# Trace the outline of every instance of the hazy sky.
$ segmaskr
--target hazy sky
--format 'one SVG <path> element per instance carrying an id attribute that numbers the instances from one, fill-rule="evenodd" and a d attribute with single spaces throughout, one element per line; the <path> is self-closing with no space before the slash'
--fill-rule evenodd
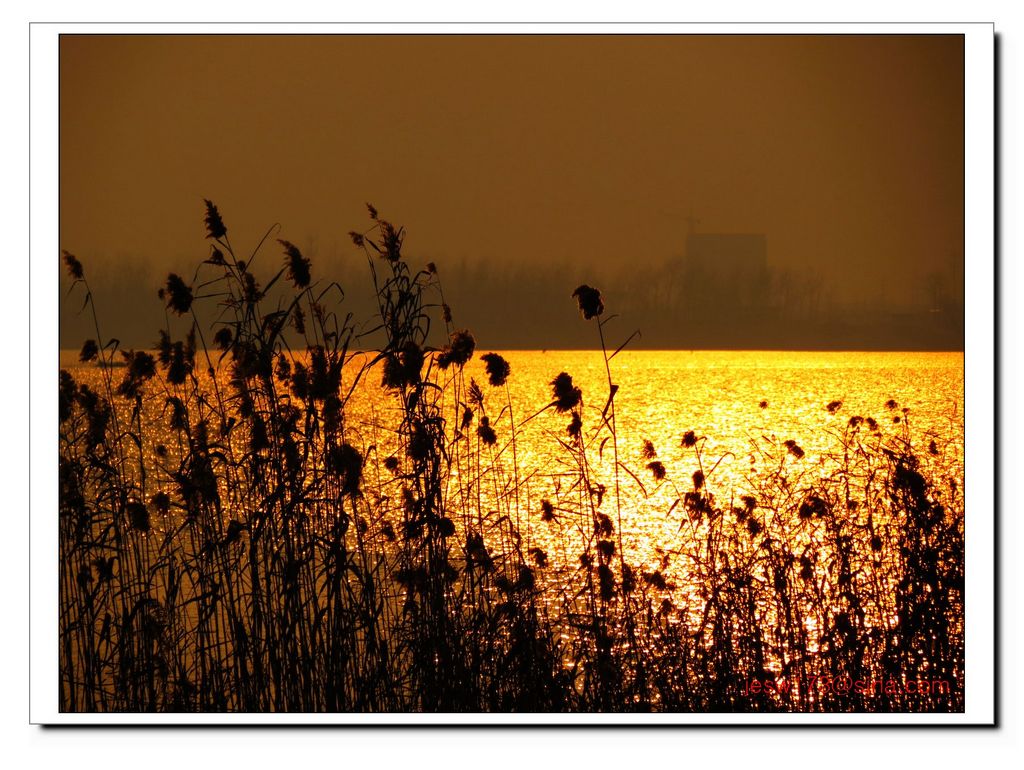
<path id="1" fill-rule="evenodd" d="M 566 264 L 605 273 L 682 254 L 690 214 L 701 232 L 766 233 L 770 266 L 818 271 L 838 301 L 922 302 L 924 275 L 963 262 L 963 44 L 960 36 L 422 36 L 63 36 L 61 40 L 60 242 L 101 274 L 140 275 L 185 269 L 207 254 L 201 215 L 204 196 L 218 203 L 236 248 L 252 248 L 272 223 L 324 267 L 357 256 L 344 233 L 366 225 L 364 200 L 407 228 L 406 252 L 447 265 L 482 262 L 493 266 Z"/>

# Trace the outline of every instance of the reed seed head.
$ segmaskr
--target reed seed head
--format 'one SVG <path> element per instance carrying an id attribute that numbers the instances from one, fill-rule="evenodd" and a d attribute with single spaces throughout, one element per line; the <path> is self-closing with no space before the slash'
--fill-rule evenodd
<path id="1" fill-rule="evenodd" d="M 221 351 L 226 351 L 231 347 L 232 339 L 232 330 L 228 327 L 221 327 L 215 334 L 213 338 L 214 343 Z"/>
<path id="2" fill-rule="evenodd" d="M 582 420 L 578 411 L 573 411 L 572 418 L 566 429 L 567 434 L 571 437 L 578 438 L 582 435 Z"/>
<path id="3" fill-rule="evenodd" d="M 467 391 L 467 398 L 470 405 L 479 409 L 483 409 L 484 399 L 484 395 L 480 387 L 474 378 L 471 378 L 470 384 Z"/>
<path id="4" fill-rule="evenodd" d="M 148 508 L 142 503 L 134 500 L 126 505 L 125 512 L 132 528 L 140 532 L 147 533 L 150 529 L 150 522 Z"/>
<path id="5" fill-rule="evenodd" d="M 644 582 L 656 589 L 664 591 L 667 587 L 667 582 L 663 575 L 659 570 L 654 570 L 656 571 L 643 573 Z"/>
<path id="6" fill-rule="evenodd" d="M 227 231 L 217 207 L 209 199 L 204 199 L 206 209 L 205 222 L 208 238 L 221 239 L 226 235 Z"/>
<path id="7" fill-rule="evenodd" d="M 98 357 L 99 349 L 95 340 L 87 339 L 83 344 L 79 356 L 79 360 L 84 363 L 94 361 Z"/>
<path id="8" fill-rule="evenodd" d="M 551 383 L 556 410 L 563 413 L 572 410 L 580 404 L 582 399 L 582 393 L 579 387 L 574 386 L 572 376 L 562 371 Z"/>
<path id="9" fill-rule="evenodd" d="M 190 310 L 193 300 L 193 296 L 191 288 L 187 285 L 181 277 L 175 273 L 169 273 L 164 290 L 164 297 L 167 301 L 167 307 L 175 313 L 182 316 Z"/>
<path id="10" fill-rule="evenodd" d="M 481 356 L 481 359 L 485 362 L 485 366 L 491 386 L 495 387 L 499 387 L 505 384 L 510 374 L 510 366 L 506 360 L 498 354 L 491 352 Z"/>
<path id="11" fill-rule="evenodd" d="M 828 513 L 828 504 L 820 497 L 816 495 L 810 495 L 802 502 L 798 512 L 799 517 L 805 520 L 810 519 L 815 516 L 822 517 Z"/>
<path id="12" fill-rule="evenodd" d="M 549 500 L 545 499 L 541 501 L 541 520 L 544 522 L 553 522 L 557 521 L 554 511 L 554 506 Z"/>
<path id="13" fill-rule="evenodd" d="M 437 363 L 441 369 L 446 369 L 452 365 L 463 367 L 471 358 L 475 348 L 475 337 L 467 330 L 457 330 L 451 334 L 449 344 L 437 355 Z"/>
<path id="14" fill-rule="evenodd" d="M 584 319 L 589 320 L 598 317 L 604 313 L 604 305 L 601 292 L 597 289 L 584 284 L 577 287 L 573 292 L 572 296 L 577 299 L 579 309 Z"/>
<path id="15" fill-rule="evenodd" d="M 62 253 L 63 260 L 72 279 L 77 281 L 84 280 L 84 269 L 81 263 L 76 256 L 65 250 Z"/>
<path id="16" fill-rule="evenodd" d="M 496 433 L 490 425 L 488 416 L 482 416 L 479 421 L 479 425 L 477 429 L 477 433 L 481 441 L 486 445 L 490 446 L 496 444 Z"/>
<path id="17" fill-rule="evenodd" d="M 278 239 L 279 244 L 283 247 L 285 256 L 285 264 L 289 278 L 297 289 L 303 289 L 309 287 L 311 280 L 311 261 L 304 257 L 296 246 L 287 240 Z"/>
<path id="18" fill-rule="evenodd" d="M 73 377 L 65 370 L 61 369 L 59 373 L 59 421 L 63 423 L 69 419 L 72 413 L 77 386 Z"/>
<path id="19" fill-rule="evenodd" d="M 666 469 L 662 462 L 658 461 L 652 461 L 647 465 L 647 469 L 652 473 L 654 480 L 660 482 L 666 477 Z"/>

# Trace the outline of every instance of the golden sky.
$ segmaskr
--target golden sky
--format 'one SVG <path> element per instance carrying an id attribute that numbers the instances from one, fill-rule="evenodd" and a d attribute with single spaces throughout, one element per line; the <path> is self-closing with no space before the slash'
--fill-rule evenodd
<path id="1" fill-rule="evenodd" d="M 955 272 L 963 257 L 963 45 L 961 36 L 415 36 L 62 36 L 60 50 L 60 242 L 100 271 L 136 275 L 184 269 L 205 255 L 201 211 L 204 196 L 218 203 L 236 247 L 251 250 L 272 223 L 323 266 L 353 254 L 345 232 L 365 225 L 364 200 L 408 229 L 407 249 L 439 263 L 561 264 L 609 270 L 681 256 L 690 214 L 701 232 L 764 233 L 770 265 L 818 272 L 843 302 L 880 297 L 890 302 L 919 302 L 923 276 L 938 269 Z"/>

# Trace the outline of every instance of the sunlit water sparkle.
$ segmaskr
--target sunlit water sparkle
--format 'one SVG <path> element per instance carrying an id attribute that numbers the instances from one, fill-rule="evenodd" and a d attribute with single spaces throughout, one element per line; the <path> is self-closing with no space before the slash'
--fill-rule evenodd
<path id="1" fill-rule="evenodd" d="M 700 468 L 707 476 L 707 486 L 723 504 L 750 493 L 765 461 L 763 451 L 793 439 L 807 454 L 798 461 L 779 452 L 795 474 L 829 474 L 837 445 L 852 416 L 874 417 L 882 432 L 902 430 L 892 419 L 910 420 L 911 434 L 923 446 L 935 438 L 942 451 L 935 457 L 922 453 L 938 476 L 963 483 L 964 402 L 963 353 L 646 351 L 622 352 L 611 361 L 611 376 L 618 388 L 615 400 L 616 441 L 600 425 L 608 400 L 607 372 L 600 351 L 503 351 L 512 368 L 507 390 L 488 386 L 483 363 L 476 357 L 465 368 L 465 385 L 475 379 L 485 394 L 485 409 L 499 438 L 493 448 L 480 447 L 480 465 L 460 465 L 446 487 L 446 507 L 455 521 L 485 530 L 503 516 L 518 522 L 526 548 L 541 548 L 550 555 L 552 571 L 577 568 L 580 543 L 589 523 L 579 509 L 578 468 L 563 444 L 569 416 L 544 408 L 551 400 L 550 381 L 560 372 L 569 372 L 583 392 L 587 459 L 594 481 L 606 485 L 600 509 L 620 522 L 623 548 L 629 562 L 644 569 L 657 569 L 666 553 L 685 549 L 689 533 L 678 497 L 692 487 L 692 474 Z M 379 373 L 371 372 L 362 380 L 345 412 L 347 438 L 367 456 L 365 487 L 383 516 L 397 504 L 381 497 L 391 477 L 381 464 L 395 449 L 400 400 L 380 387 Z M 160 466 L 154 452 L 157 443 L 174 444 L 165 406 L 167 383 L 153 382 L 148 385 L 142 419 L 149 465 Z M 75 351 L 62 351 L 61 363 L 76 379 L 102 391 L 105 373 L 117 384 L 124 370 L 78 364 Z M 668 474 L 663 482 L 654 479 L 642 453 L 645 440 L 652 443 Z M 558 522 L 541 522 L 541 500 L 550 500 L 556 507 Z M 700 454 L 681 445 L 681 436 L 691 429 L 700 440 Z M 148 483 L 173 493 L 173 482 L 156 478 Z M 487 482 L 476 488 L 464 483 L 480 471 Z M 615 497 L 615 445 L 621 465 Z M 127 420 L 128 401 L 114 397 Z M 836 400 L 843 403 L 832 415 L 825 406 Z M 510 440 L 512 419 L 516 425 L 515 447 Z M 218 377 L 227 391 L 225 366 Z M 885 407 L 890 398 L 898 403 L 896 411 Z"/>

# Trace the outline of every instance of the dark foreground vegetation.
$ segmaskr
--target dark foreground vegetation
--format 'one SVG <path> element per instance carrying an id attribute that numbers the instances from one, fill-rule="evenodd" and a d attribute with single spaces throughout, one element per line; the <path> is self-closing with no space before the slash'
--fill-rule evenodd
<path id="1" fill-rule="evenodd" d="M 574 478 L 530 511 L 523 491 L 516 433 L 532 415 L 514 414 L 505 381 L 515 375 L 501 355 L 485 355 L 489 382 L 479 385 L 462 371 L 476 353 L 473 335 L 455 326 L 433 264 L 415 273 L 402 254 L 403 231 L 370 212 L 371 227 L 351 239 L 365 253 L 379 301 L 379 316 L 366 326 L 347 314 L 342 287 L 313 277 L 311 264 L 290 242 L 279 241 L 284 267 L 268 271 L 265 254 L 236 255 L 216 206 L 206 204 L 210 255 L 189 280 L 172 273 L 160 293 L 169 313 L 155 352 L 123 351 L 103 336 L 81 261 L 66 252 L 63 258 L 96 331 L 80 358 L 107 364 L 94 388 L 60 372 L 60 704 L 65 711 L 958 711 L 963 705 L 964 498 L 954 479 L 932 477 L 922 457 L 946 451 L 937 442 L 915 446 L 908 417 L 893 401 L 884 407 L 885 428 L 872 418 L 852 416 L 835 442 L 827 475 L 801 471 L 802 448 L 793 441 L 759 448 L 767 467 L 745 490 L 714 492 L 702 436 L 682 430 L 678 439 L 703 468 L 678 486 L 679 543 L 665 543 L 663 567 L 633 564 L 621 541 L 622 486 L 628 478 L 654 486 L 679 483 L 648 441 L 643 469 L 620 463 L 612 347 L 606 344 L 604 300 L 596 289 L 581 285 L 573 295 L 603 352 L 608 390 L 584 395 L 568 373 L 551 372 L 551 401 L 535 408 L 564 416 L 565 431 L 554 440 L 575 469 Z M 381 390 L 396 406 L 376 441 L 353 419 L 353 398 L 365 388 Z M 530 527 L 564 527 L 575 544 L 574 564 L 559 564 L 524 535 Z M 670 557 L 683 565 L 686 586 L 665 577 Z M 602 478 L 593 463 L 597 454 L 614 459 L 614 471 Z M 198 305 L 209 306 L 212 320 L 201 322 Z M 258 255 L 265 282 L 251 269 Z"/>

